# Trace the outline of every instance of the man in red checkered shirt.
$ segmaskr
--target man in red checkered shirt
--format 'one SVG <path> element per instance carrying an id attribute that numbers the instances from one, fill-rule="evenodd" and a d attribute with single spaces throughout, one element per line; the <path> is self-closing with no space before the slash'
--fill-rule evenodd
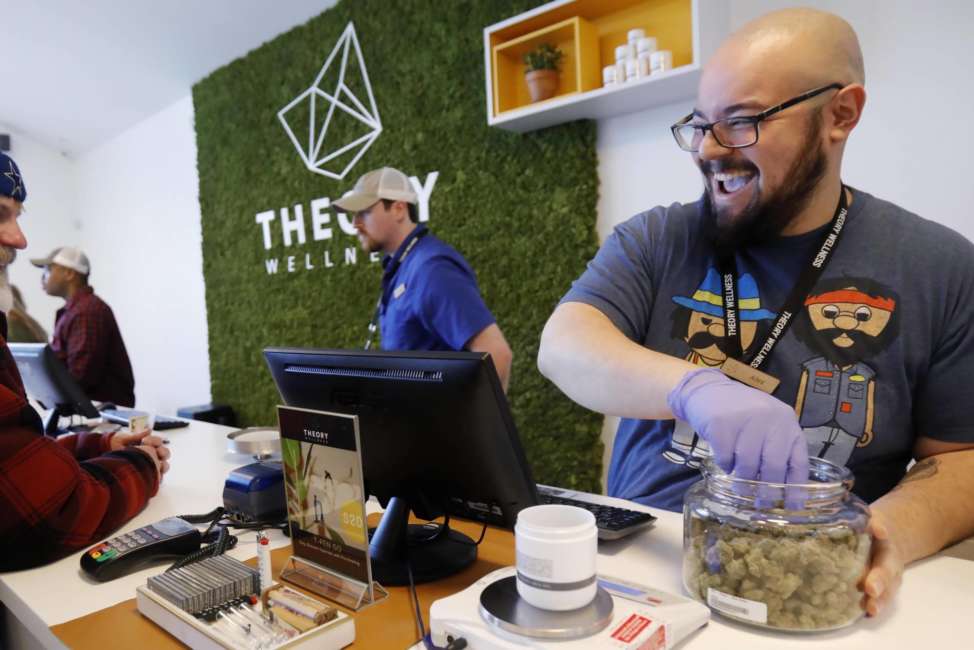
<path id="1" fill-rule="evenodd" d="M 68 434 L 55 440 L 44 436 L 39 416 L 28 404 L 20 375 L 6 343 L 7 325 L 5 316 L 0 312 L 0 419 L 0 571 L 20 570 L 47 563 L 101 540 L 142 510 L 150 497 L 156 494 L 162 476 L 169 468 L 170 453 L 159 437 L 147 434 L 102 434 L 88 433 Z M 26 248 L 26 240 L 18 224 L 26 191 L 20 172 L 13 160 L 0 152 L 0 268 L 13 262 L 17 250 Z"/>
<path id="2" fill-rule="evenodd" d="M 47 294 L 65 299 L 65 307 L 58 310 L 51 346 L 90 399 L 125 406 L 135 406 L 133 373 L 123 340 L 111 308 L 93 292 L 88 280 L 91 269 L 87 256 L 77 248 L 65 246 L 54 250 L 47 258 L 32 259 L 31 264 L 44 269 L 42 283 Z"/>

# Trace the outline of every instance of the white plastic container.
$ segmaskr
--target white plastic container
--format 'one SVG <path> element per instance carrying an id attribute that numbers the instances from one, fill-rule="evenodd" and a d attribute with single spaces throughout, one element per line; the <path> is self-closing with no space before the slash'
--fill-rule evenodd
<path id="1" fill-rule="evenodd" d="M 626 59 L 626 80 L 627 82 L 636 80 L 639 76 L 639 70 L 638 61 L 635 59 Z"/>
<path id="2" fill-rule="evenodd" d="M 637 62 L 637 71 L 638 77 L 642 78 L 650 76 L 652 67 L 651 66 L 651 58 L 652 52 L 641 52 L 638 57 Z"/>
<path id="3" fill-rule="evenodd" d="M 657 51 L 658 47 L 657 39 L 654 37 L 642 37 L 636 42 L 637 56 L 645 52 L 650 53 Z"/>
<path id="4" fill-rule="evenodd" d="M 622 60 L 618 61 L 614 64 L 615 72 L 615 84 L 621 84 L 626 81 L 626 60 Z"/>
<path id="5" fill-rule="evenodd" d="M 529 604 L 542 609 L 560 611 L 577 609 L 588 604 L 595 598 L 597 591 L 596 571 L 597 533 L 595 518 L 591 512 L 578 507 L 552 504 L 529 507 L 519 512 L 515 528 L 517 577 L 516 584 L 519 595 Z"/>
<path id="6" fill-rule="evenodd" d="M 603 79 L 603 86 L 608 86 L 612 85 L 616 83 L 616 65 L 611 65 L 609 66 L 605 66 L 602 73 Z"/>
<path id="7" fill-rule="evenodd" d="M 645 37 L 645 30 L 640 28 L 628 30 L 627 39 L 628 43 L 632 44 L 636 44 L 641 38 Z"/>
<path id="8" fill-rule="evenodd" d="M 636 59 L 636 49 L 635 44 L 628 43 L 615 47 L 615 59 L 617 63 L 621 61 L 623 62 L 628 59 Z"/>
<path id="9" fill-rule="evenodd" d="M 655 75 L 672 69 L 672 52 L 668 50 L 660 50 L 652 53 L 650 58 L 651 68 L 651 74 Z"/>

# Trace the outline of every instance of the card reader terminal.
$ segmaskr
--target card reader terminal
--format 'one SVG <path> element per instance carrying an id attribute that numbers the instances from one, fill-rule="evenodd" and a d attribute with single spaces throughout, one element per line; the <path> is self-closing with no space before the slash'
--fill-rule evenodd
<path id="1" fill-rule="evenodd" d="M 110 539 L 93 547 L 81 556 L 81 569 L 94 579 L 101 582 L 111 580 L 139 569 L 157 560 L 171 560 L 190 554 L 200 548 L 202 536 L 195 526 L 178 517 L 171 517 Z"/>

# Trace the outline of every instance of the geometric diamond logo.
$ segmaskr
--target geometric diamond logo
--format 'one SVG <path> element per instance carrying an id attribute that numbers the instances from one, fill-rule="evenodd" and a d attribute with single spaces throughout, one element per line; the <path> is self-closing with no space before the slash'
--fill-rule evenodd
<path id="1" fill-rule="evenodd" d="M 314 83 L 278 112 L 279 119 L 305 165 L 310 171 L 339 180 L 345 176 L 382 132 L 381 122 L 353 23 L 349 22 L 342 35 L 325 62 Z M 364 90 L 365 97 L 357 97 L 352 89 Z M 342 139 L 328 135 L 337 131 L 343 132 Z"/>

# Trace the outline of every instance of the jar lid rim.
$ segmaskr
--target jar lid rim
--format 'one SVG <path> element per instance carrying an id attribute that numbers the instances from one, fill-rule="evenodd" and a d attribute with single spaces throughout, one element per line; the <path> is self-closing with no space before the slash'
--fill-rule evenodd
<path id="1" fill-rule="evenodd" d="M 700 469 L 705 479 L 713 478 L 723 481 L 728 481 L 741 486 L 751 486 L 769 488 L 798 488 L 813 492 L 830 491 L 840 488 L 851 490 L 854 483 L 854 475 L 847 467 L 838 465 L 825 459 L 816 457 L 809 458 L 809 470 L 810 476 L 830 477 L 828 480 L 811 480 L 801 483 L 786 483 L 768 482 L 755 479 L 746 479 L 733 476 L 719 466 L 713 457 L 707 457 L 701 464 Z"/>

